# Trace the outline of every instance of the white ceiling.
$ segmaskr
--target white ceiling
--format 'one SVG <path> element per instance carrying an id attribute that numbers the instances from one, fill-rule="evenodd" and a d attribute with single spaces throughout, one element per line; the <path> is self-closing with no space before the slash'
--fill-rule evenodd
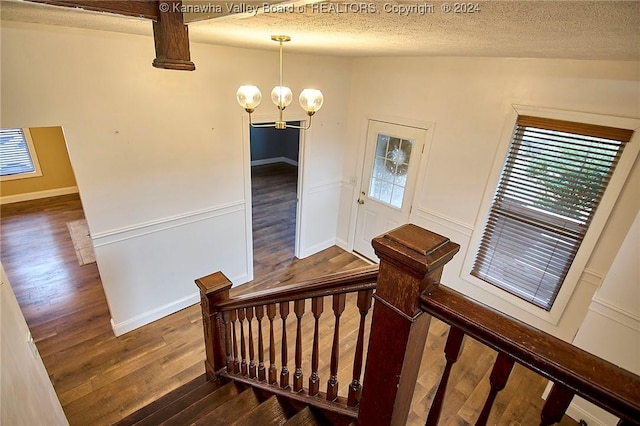
<path id="1" fill-rule="evenodd" d="M 265 1 L 206 1 L 198 0 L 197 6 L 218 5 L 224 9 L 222 14 L 188 16 L 191 41 L 232 46 L 276 49 L 269 35 L 284 34 L 293 37 L 286 50 L 311 53 L 353 56 L 465 56 L 520 57 L 617 60 L 640 60 L 640 1 L 585 1 L 581 0 L 559 1 L 480 1 L 474 13 L 442 12 L 448 6 L 454 7 L 455 2 L 394 1 L 354 2 L 320 2 L 309 0 L 279 3 L 289 11 L 270 13 L 261 12 L 227 15 L 226 6 L 252 7 L 262 5 Z M 81 10 L 42 5 L 18 0 L 5 1 L 0 4 L 3 20 L 23 21 L 146 35 L 152 34 L 150 21 Z M 425 6 L 427 13 L 421 15 L 418 10 L 402 15 L 395 12 L 398 6 Z M 194 7 L 196 0 L 187 0 L 186 4 Z M 216 15 L 214 19 L 196 20 Z M 366 8 L 360 12 L 353 10 L 360 7 Z"/>

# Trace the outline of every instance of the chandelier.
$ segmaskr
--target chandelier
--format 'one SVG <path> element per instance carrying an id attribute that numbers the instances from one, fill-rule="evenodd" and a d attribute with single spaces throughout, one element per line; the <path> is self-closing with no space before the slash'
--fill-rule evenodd
<path id="1" fill-rule="evenodd" d="M 283 110 L 292 102 L 293 96 L 291 89 L 283 85 L 283 43 L 291 40 L 290 36 L 280 35 L 275 35 L 270 38 L 279 43 L 279 84 L 272 89 L 271 98 L 279 111 L 278 120 L 273 123 L 259 124 L 254 124 L 251 118 L 251 114 L 260 103 L 262 99 L 262 94 L 257 86 L 249 85 L 243 85 L 239 87 L 236 93 L 236 97 L 238 102 L 245 110 L 249 115 L 249 122 L 252 127 L 274 127 L 277 129 L 284 129 L 288 127 L 305 130 L 310 128 L 311 124 L 311 117 L 322 107 L 323 101 L 323 96 L 320 90 L 308 88 L 303 90 L 300 94 L 299 99 L 299 103 L 309 116 L 309 120 L 306 126 L 287 125 L 283 118 Z"/>

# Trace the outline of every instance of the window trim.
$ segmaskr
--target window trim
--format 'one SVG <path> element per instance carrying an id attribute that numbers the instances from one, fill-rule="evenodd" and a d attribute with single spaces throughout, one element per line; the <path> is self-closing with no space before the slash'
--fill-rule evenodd
<path id="1" fill-rule="evenodd" d="M 506 121 L 494 158 L 490 174 L 485 186 L 481 204 L 477 214 L 473 232 L 465 256 L 461 273 L 462 279 L 511 304 L 517 309 L 524 311 L 552 324 L 557 325 L 582 276 L 586 271 L 586 266 L 632 168 L 640 150 L 640 120 L 636 119 L 521 105 L 512 105 L 513 108 Z M 478 278 L 471 275 L 476 256 L 488 218 L 493 198 L 509 148 L 518 116 L 530 116 L 635 130 L 633 137 L 626 145 L 596 212 L 551 309 L 547 311 Z"/>
<path id="2" fill-rule="evenodd" d="M 37 177 L 43 176 L 40 165 L 33 141 L 31 133 L 30 128 L 22 128 L 28 151 L 34 166 L 34 171 L 30 172 L 0 176 L 0 182 Z"/>

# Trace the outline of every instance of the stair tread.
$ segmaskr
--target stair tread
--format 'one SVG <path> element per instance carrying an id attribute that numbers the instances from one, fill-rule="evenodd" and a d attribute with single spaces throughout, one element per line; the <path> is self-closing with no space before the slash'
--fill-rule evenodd
<path id="1" fill-rule="evenodd" d="M 157 419 L 155 424 L 172 425 L 183 425 L 193 421 L 215 410 L 226 403 L 233 400 L 239 393 L 238 388 L 234 382 L 231 382 L 210 393 L 202 395 L 198 400 L 191 402 L 187 407 L 181 407 L 180 411 L 176 412 L 170 417 L 162 419 Z"/>
<path id="2" fill-rule="evenodd" d="M 235 397 L 218 406 L 214 409 L 201 416 L 198 417 L 194 424 L 199 425 L 215 426 L 216 425 L 225 426 L 229 425 L 231 419 L 237 419 L 241 413 L 246 413 L 252 410 L 260 404 L 260 403 L 256 394 L 252 388 L 248 388 Z"/>
<path id="3" fill-rule="evenodd" d="M 184 397 L 200 387 L 211 383 L 204 374 L 203 374 L 164 395 L 152 402 L 127 416 L 115 424 L 114 426 L 126 426 L 136 424 L 176 401 Z"/>
<path id="4" fill-rule="evenodd" d="M 289 419 L 284 425 L 287 426 L 315 426 L 324 425 L 328 424 L 326 420 L 321 419 L 308 407 L 306 407 L 300 411 Z"/>
<path id="5" fill-rule="evenodd" d="M 255 408 L 231 424 L 234 426 L 259 426 L 282 425 L 287 421 L 288 417 L 286 412 L 276 397 L 277 396 L 272 396 Z"/>
<path id="6" fill-rule="evenodd" d="M 207 381 L 189 392 L 179 396 L 172 401 L 168 401 L 164 406 L 151 413 L 144 418 L 135 423 L 136 426 L 156 425 L 176 415 L 193 404 L 206 397 L 214 393 L 225 386 L 213 381 Z"/>

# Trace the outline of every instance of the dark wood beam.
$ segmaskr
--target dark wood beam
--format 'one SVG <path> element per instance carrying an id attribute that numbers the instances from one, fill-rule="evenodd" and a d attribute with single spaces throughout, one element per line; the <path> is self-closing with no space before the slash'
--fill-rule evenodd
<path id="1" fill-rule="evenodd" d="M 73 0 L 66 1 L 59 0 L 27 0 L 37 3 L 74 8 L 79 8 L 92 11 L 103 12 L 142 18 L 152 20 L 155 45 L 156 57 L 152 63 L 154 67 L 159 68 L 177 70 L 195 70 L 195 64 L 191 61 L 190 56 L 188 29 L 184 22 L 182 1 L 166 0 Z"/>
<path id="2" fill-rule="evenodd" d="M 70 0 L 27 0 L 32 2 L 74 8 L 79 8 L 92 11 L 104 12 L 128 16 L 139 17 L 153 20 L 157 20 L 158 16 L 158 2 L 155 0 Z"/>
<path id="3" fill-rule="evenodd" d="M 158 8 L 158 19 L 153 22 L 153 28 L 155 43 L 156 57 L 153 62 L 153 66 L 157 68 L 180 70 L 186 70 L 190 71 L 195 70 L 195 65 L 190 58 L 190 52 L 188 31 L 188 27 L 184 24 L 184 20 L 181 1 L 164 0 L 156 3 Z"/>

